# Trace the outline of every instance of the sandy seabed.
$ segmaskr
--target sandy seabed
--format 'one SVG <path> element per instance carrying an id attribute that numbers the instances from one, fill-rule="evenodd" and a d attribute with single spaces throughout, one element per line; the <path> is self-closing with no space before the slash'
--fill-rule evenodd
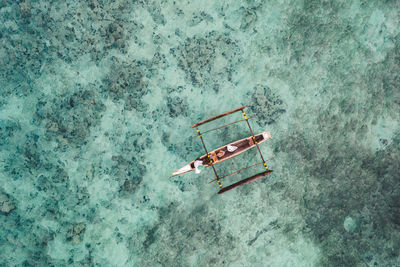
<path id="1" fill-rule="evenodd" d="M 396 1 L 99 1 L 18 1 L 2 0 L 0 7 L 0 266 L 400 266 L 400 2 Z M 206 183 L 214 178 L 210 167 L 198 175 L 191 173 L 171 178 L 170 173 L 205 153 L 190 124 L 246 104 L 248 116 L 257 116 L 250 122 L 255 132 L 270 131 L 273 138 L 260 147 L 274 173 L 270 176 L 222 195 L 217 195 L 218 186 Z M 212 149 L 250 135 L 246 124 L 242 123 L 204 135 L 206 146 Z M 261 161 L 255 148 L 215 167 L 221 175 Z M 200 127 L 202 131 L 242 118 L 240 112 Z M 222 180 L 225 185 L 261 171 L 262 165 Z"/>

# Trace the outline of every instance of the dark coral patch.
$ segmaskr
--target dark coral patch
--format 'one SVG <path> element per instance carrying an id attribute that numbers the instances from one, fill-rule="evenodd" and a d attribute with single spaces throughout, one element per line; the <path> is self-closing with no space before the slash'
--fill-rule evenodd
<path id="1" fill-rule="evenodd" d="M 217 93 L 220 86 L 223 81 L 232 81 L 232 77 L 237 65 L 242 61 L 241 50 L 237 42 L 228 36 L 214 32 L 212 32 L 204 36 L 196 36 L 186 39 L 184 44 L 172 49 L 171 52 L 178 60 L 178 65 L 185 73 L 187 79 L 197 86 L 202 87 L 212 87 Z"/>
<path id="2" fill-rule="evenodd" d="M 138 161 L 134 156 L 129 160 L 124 159 L 124 157 L 120 156 L 113 156 L 112 159 L 115 163 L 111 172 L 113 176 L 117 177 L 121 184 L 120 188 L 123 192 L 130 193 L 135 193 L 143 179 L 143 177 L 146 172 L 146 166 L 138 162 Z"/>
<path id="3" fill-rule="evenodd" d="M 250 103 L 252 103 L 250 109 L 253 113 L 257 115 L 258 121 L 259 124 L 263 125 L 267 124 L 271 124 L 278 120 L 281 114 L 286 112 L 286 105 L 278 94 L 278 93 L 271 89 L 270 87 L 261 85 L 256 85 L 252 91 Z"/>
<path id="4" fill-rule="evenodd" d="M 147 105 L 142 102 L 142 97 L 148 93 L 148 85 L 145 76 L 149 71 L 149 66 L 152 64 L 148 62 L 134 61 L 127 62 L 114 58 L 112 60 L 112 65 L 110 73 L 103 79 L 104 87 L 103 91 L 107 96 L 111 97 L 112 100 L 117 101 L 123 100 L 125 109 L 128 110 L 133 110 L 144 111 L 147 109 Z"/>
<path id="5" fill-rule="evenodd" d="M 187 116 L 189 107 L 187 102 L 186 99 L 183 99 L 177 96 L 176 97 L 172 97 L 168 96 L 167 99 L 167 109 L 170 117 L 174 118 L 180 115 L 185 116 Z"/>
<path id="6" fill-rule="evenodd" d="M 8 119 L 3 119 L 5 120 L 0 120 L 0 146 L 2 145 L 6 145 L 10 142 L 14 135 L 20 131 L 21 129 L 20 123 L 17 121 L 12 120 Z"/>
<path id="7" fill-rule="evenodd" d="M 99 123 L 102 113 L 106 109 L 100 101 L 95 91 L 84 90 L 71 94 L 65 94 L 54 98 L 42 97 L 37 104 L 36 111 L 34 116 L 38 123 L 44 123 L 46 130 L 46 136 L 48 140 L 57 140 L 64 139 L 66 143 L 78 146 L 86 143 L 86 140 L 89 136 L 91 127 Z M 60 143 L 62 147 L 63 142 Z"/>

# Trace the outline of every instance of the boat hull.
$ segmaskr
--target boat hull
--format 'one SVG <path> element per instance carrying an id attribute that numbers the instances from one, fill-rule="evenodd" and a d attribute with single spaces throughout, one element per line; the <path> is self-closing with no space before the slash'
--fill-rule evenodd
<path id="1" fill-rule="evenodd" d="M 181 168 L 176 171 L 171 175 L 178 176 L 191 171 L 195 170 L 194 163 L 197 160 L 201 160 L 203 164 L 207 167 L 211 166 L 226 160 L 234 157 L 248 150 L 257 145 L 254 141 L 252 136 L 245 138 L 226 145 L 214 150 L 210 152 L 209 151 L 210 157 L 206 154 L 205 154 Z M 264 132 L 254 136 L 257 144 L 260 144 L 271 138 L 270 132 Z M 237 147 L 236 151 L 228 152 L 228 145 Z"/>

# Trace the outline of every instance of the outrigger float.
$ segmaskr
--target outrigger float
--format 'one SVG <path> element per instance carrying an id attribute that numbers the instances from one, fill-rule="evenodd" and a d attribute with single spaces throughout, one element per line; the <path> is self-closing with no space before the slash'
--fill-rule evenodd
<path id="1" fill-rule="evenodd" d="M 273 171 L 269 169 L 259 147 L 260 144 L 271 138 L 270 132 L 264 132 L 255 135 L 249 123 L 249 119 L 254 118 L 254 117 L 248 118 L 243 110 L 248 106 L 243 106 L 199 122 L 191 126 L 191 128 L 195 128 L 205 150 L 206 154 L 203 155 L 174 172 L 172 175 L 177 176 L 193 171 L 199 174 L 198 166 L 203 165 L 206 167 L 212 167 L 216 178 L 208 183 L 211 183 L 217 181 L 220 188 L 219 194 L 221 194 L 271 174 Z M 252 136 L 231 143 L 209 152 L 206 147 L 202 136 L 204 133 L 209 132 L 223 128 L 242 121 L 246 121 Z M 261 157 L 262 161 L 223 176 L 218 175 L 214 165 L 237 156 L 255 146 L 256 146 Z M 222 179 L 237 173 L 241 171 L 262 164 L 264 165 L 265 171 L 244 179 L 240 181 L 227 186 L 223 187 L 221 180 Z M 244 119 L 230 123 L 214 129 L 209 130 L 203 133 L 200 133 L 199 126 L 220 118 L 234 113 L 240 111 L 242 112 Z"/>

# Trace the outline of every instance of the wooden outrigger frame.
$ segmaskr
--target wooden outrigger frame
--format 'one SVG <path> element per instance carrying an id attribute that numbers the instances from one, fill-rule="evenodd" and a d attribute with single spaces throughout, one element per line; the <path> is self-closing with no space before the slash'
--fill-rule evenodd
<path id="1" fill-rule="evenodd" d="M 200 139 L 202 143 L 204 149 L 210 161 L 210 166 L 211 166 L 216 177 L 216 179 L 208 183 L 210 183 L 217 181 L 221 190 L 217 194 L 221 194 L 241 186 L 249 183 L 266 176 L 272 173 L 273 171 L 269 169 L 263 156 L 258 143 L 248 120 L 255 117 L 248 118 L 244 110 L 247 106 L 246 105 L 218 115 L 205 120 L 198 122 L 190 127 L 196 129 L 197 135 Z M 254 164 L 250 166 L 243 168 L 231 173 L 221 177 L 218 174 L 214 166 L 213 158 L 207 149 L 202 136 L 205 133 L 220 129 L 236 123 L 240 122 L 242 121 L 246 121 L 250 131 L 253 141 L 257 148 L 262 160 L 262 162 Z M 265 171 L 239 181 L 233 184 L 223 187 L 221 179 L 232 175 L 244 170 L 261 164 L 263 164 Z M 199 126 L 212 121 L 234 113 L 238 112 L 241 111 L 244 117 L 244 119 L 227 124 L 217 128 L 208 130 L 203 133 L 200 133 Z"/>

